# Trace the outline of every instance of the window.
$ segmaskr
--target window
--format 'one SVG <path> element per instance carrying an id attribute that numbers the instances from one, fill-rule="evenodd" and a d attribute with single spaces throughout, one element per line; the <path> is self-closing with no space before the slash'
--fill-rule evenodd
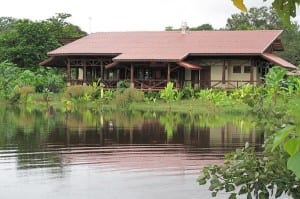
<path id="1" fill-rule="evenodd" d="M 241 66 L 233 66 L 233 73 L 241 73 Z"/>
<path id="2" fill-rule="evenodd" d="M 244 66 L 244 73 L 251 73 L 251 66 Z"/>

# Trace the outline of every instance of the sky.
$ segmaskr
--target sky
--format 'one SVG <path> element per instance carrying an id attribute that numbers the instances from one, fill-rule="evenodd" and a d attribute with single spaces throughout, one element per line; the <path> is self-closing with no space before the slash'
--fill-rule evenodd
<path id="1" fill-rule="evenodd" d="M 209 23 L 215 28 L 220 28 L 225 27 L 226 21 L 232 14 L 240 12 L 236 7 L 234 7 L 231 0 L 152 0 L 148 1 L 144 0 L 3 0 L 0 9 L 0 16 L 6 16 L 21 19 L 25 18 L 33 20 L 43 20 L 51 17 L 58 13 L 68 13 L 73 16 L 67 21 L 78 26 L 83 30 L 89 33 L 94 32 L 125 31 L 155 31 L 164 30 L 168 25 L 178 29 L 184 21 L 190 27 L 194 27 L 205 23 Z M 267 6 L 271 4 L 272 0 L 265 2 L 262 0 L 243 0 L 248 8 L 255 6 L 256 7 Z M 300 17 L 298 13 L 296 21 L 300 22 Z"/>

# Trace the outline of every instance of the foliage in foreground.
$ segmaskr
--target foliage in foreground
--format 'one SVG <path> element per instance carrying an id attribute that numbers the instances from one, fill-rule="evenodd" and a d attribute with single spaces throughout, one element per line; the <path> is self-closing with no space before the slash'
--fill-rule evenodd
<path id="1" fill-rule="evenodd" d="M 298 0 L 273 0 L 272 6 L 276 11 L 282 20 L 285 24 L 290 24 L 290 17 L 296 17 L 296 7 L 300 5 L 300 1 Z M 244 3 L 244 0 L 232 0 L 234 5 L 241 10 L 246 12 L 247 10 L 247 8 Z M 262 0 L 265 1 L 267 0 Z"/>
<path id="2" fill-rule="evenodd" d="M 296 198 L 300 198 L 300 170 L 299 166 L 300 158 L 300 133 L 299 128 L 295 125 L 289 125 L 280 129 L 275 133 L 270 135 L 266 140 L 262 154 L 258 155 L 254 148 L 246 146 L 242 149 L 238 149 L 234 152 L 226 154 L 225 157 L 224 165 L 214 165 L 206 167 L 202 170 L 202 174 L 197 181 L 201 185 L 208 183 L 211 183 L 209 188 L 214 198 L 218 192 L 225 192 L 230 193 L 229 198 L 237 198 L 238 195 L 247 195 L 247 198 L 270 198 L 271 196 L 276 198 L 280 197 L 284 194 Z M 272 126 L 276 126 L 277 120 Z"/>
<path id="3" fill-rule="evenodd" d="M 248 148 L 247 146 L 243 149 L 239 149 L 235 152 L 226 155 L 224 165 L 217 165 L 205 167 L 202 171 L 202 175 L 198 181 L 200 185 L 211 183 L 209 188 L 214 197 L 220 192 L 224 191 L 230 194 L 229 198 L 235 198 L 239 195 L 247 195 L 247 198 L 268 198 L 271 196 L 278 198 L 283 194 L 291 196 L 294 198 L 300 198 L 300 169 L 299 165 L 300 159 L 300 130 L 299 126 L 300 122 L 299 114 L 300 110 L 299 101 L 299 81 L 293 77 L 288 78 L 284 78 L 285 70 L 279 67 L 275 67 L 270 70 L 265 79 L 266 84 L 262 87 L 254 88 L 248 86 L 241 90 L 237 90 L 231 95 L 252 107 L 253 111 L 260 119 L 261 126 L 264 126 L 266 138 L 264 149 L 261 156 L 257 156 L 253 148 Z M 293 99 L 297 100 L 293 103 L 288 101 Z"/>
<path id="4" fill-rule="evenodd" d="M 292 172 L 286 168 L 286 164 L 287 154 L 277 150 L 270 153 L 270 149 L 263 152 L 263 156 L 259 157 L 255 153 L 254 148 L 246 146 L 245 148 L 236 150 L 236 152 L 227 154 L 225 157 L 225 161 L 223 166 L 219 166 L 215 165 L 204 168 L 202 172 L 202 176 L 198 179 L 199 185 L 206 184 L 208 180 L 210 184 L 209 190 L 212 191 L 212 196 L 215 197 L 219 191 L 224 191 L 230 194 L 229 198 L 235 198 L 239 195 L 247 195 L 247 198 L 259 198 L 266 199 L 272 196 L 279 197 L 284 193 L 296 198 L 300 198 L 300 180 L 294 176 Z"/>

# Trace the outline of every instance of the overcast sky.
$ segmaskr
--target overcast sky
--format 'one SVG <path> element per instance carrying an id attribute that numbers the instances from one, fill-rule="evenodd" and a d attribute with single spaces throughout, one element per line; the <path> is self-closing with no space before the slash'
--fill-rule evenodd
<path id="1" fill-rule="evenodd" d="M 188 26 L 197 26 L 205 23 L 209 23 L 215 28 L 220 28 L 226 26 L 226 19 L 235 13 L 240 11 L 233 6 L 231 0 L 2 0 L 0 10 L 0 16 L 8 16 L 16 18 L 27 18 L 33 20 L 41 20 L 49 18 L 57 13 L 70 13 L 72 16 L 68 21 L 80 27 L 86 32 L 113 31 L 122 31 L 163 30 L 167 26 L 179 27 L 183 21 L 187 22 Z M 261 0 L 245 0 L 247 7 L 270 5 L 271 0 L 264 2 Z M 297 22 L 300 18 L 298 14 Z"/>

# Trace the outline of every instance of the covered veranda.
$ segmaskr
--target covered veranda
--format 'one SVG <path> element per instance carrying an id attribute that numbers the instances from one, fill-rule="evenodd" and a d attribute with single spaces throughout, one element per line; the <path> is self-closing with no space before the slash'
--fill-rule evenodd
<path id="1" fill-rule="evenodd" d="M 89 56 L 87 57 L 70 56 L 66 57 L 50 57 L 39 65 L 52 66 L 66 68 L 66 81 L 68 86 L 73 85 L 88 85 L 99 81 L 105 85 L 105 88 L 117 88 L 117 83 L 120 81 L 124 81 L 130 83 L 130 87 L 145 90 L 159 90 L 165 88 L 168 82 L 173 82 L 176 88 L 182 88 L 184 84 L 188 82 L 192 85 L 199 83 L 197 78 L 185 81 L 185 71 L 188 70 L 200 74 L 201 67 L 189 62 L 181 61 L 164 61 L 150 60 L 128 61 L 125 62 L 113 61 L 112 57 L 108 56 Z"/>

